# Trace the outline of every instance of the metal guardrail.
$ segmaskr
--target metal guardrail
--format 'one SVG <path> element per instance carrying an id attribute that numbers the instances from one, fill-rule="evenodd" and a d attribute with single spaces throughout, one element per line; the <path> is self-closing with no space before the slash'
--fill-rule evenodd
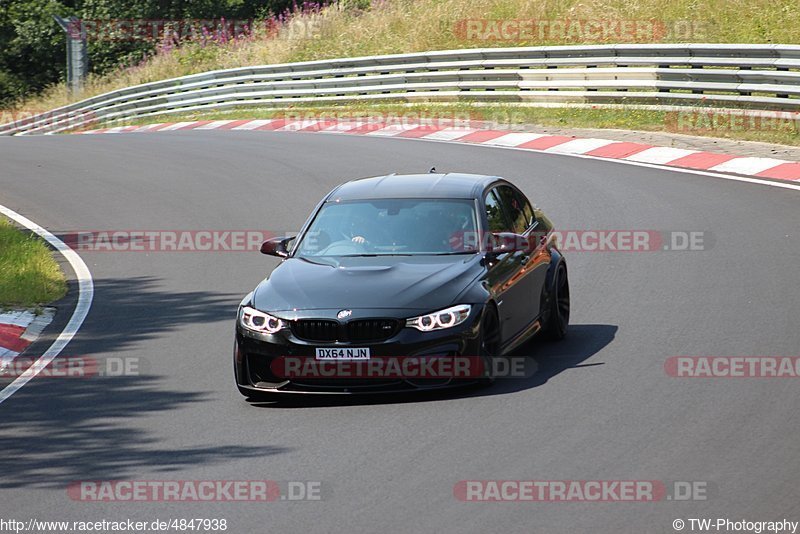
<path id="1" fill-rule="evenodd" d="M 514 103 L 623 103 L 627 105 L 679 105 L 730 106 L 761 110 L 800 111 L 800 46 L 786 45 L 692 44 L 657 44 L 498 48 L 442 51 L 339 59 L 248 67 L 208 72 L 139 85 L 106 93 L 14 123 L 0 125 L 0 135 L 56 133 L 97 123 L 129 120 L 156 115 L 257 106 L 274 108 L 302 104 L 334 104 L 360 101 L 377 102 L 445 102 L 460 101 Z"/>

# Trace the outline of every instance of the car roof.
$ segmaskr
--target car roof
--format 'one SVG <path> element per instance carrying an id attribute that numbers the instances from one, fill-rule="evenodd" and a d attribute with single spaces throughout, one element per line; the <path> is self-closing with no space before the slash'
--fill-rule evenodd
<path id="1" fill-rule="evenodd" d="M 390 198 L 465 198 L 469 199 L 480 198 L 483 192 L 487 186 L 499 180 L 496 176 L 456 173 L 427 173 L 425 174 L 409 174 L 403 175 L 395 174 L 359 179 L 344 183 L 331 192 L 327 201 Z"/>

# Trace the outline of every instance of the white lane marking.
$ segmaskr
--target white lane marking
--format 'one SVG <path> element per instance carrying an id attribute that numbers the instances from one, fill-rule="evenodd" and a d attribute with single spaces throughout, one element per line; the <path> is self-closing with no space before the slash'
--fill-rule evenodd
<path id="1" fill-rule="evenodd" d="M 212 130 L 235 121 L 232 120 L 218 120 L 193 128 L 196 130 Z"/>
<path id="2" fill-rule="evenodd" d="M 263 120 L 252 120 L 244 124 L 232 128 L 232 130 L 252 130 L 262 126 L 270 124 L 274 120 L 270 119 Z"/>
<path id="3" fill-rule="evenodd" d="M 626 157 L 622 159 L 632 161 L 655 164 L 664 164 L 698 152 L 695 150 L 690 150 L 667 147 L 653 147 Z"/>
<path id="4" fill-rule="evenodd" d="M 571 154 L 583 154 L 610 144 L 614 143 L 614 141 L 604 139 L 590 138 L 580 138 L 556 145 L 546 149 L 545 152 Z"/>
<path id="5" fill-rule="evenodd" d="M 546 136 L 546 134 L 541 134 L 522 132 L 512 132 L 499 137 L 485 141 L 482 144 L 497 146 L 518 146 L 527 142 L 541 138 Z"/>
<path id="6" fill-rule="evenodd" d="M 20 214 L 0 204 L 0 213 L 37 234 L 45 240 L 61 254 L 70 264 L 78 281 L 78 300 L 72 315 L 64 329 L 46 351 L 24 372 L 11 383 L 0 391 L 0 403 L 4 402 L 44 369 L 66 346 L 77 333 L 84 321 L 91 307 L 94 291 L 93 281 L 91 273 L 82 258 L 62 241 L 47 230 Z"/>
<path id="7" fill-rule="evenodd" d="M 781 160 L 770 158 L 748 157 L 737 157 L 710 168 L 711 171 L 730 172 L 741 174 L 754 175 L 781 164 L 790 162 L 785 160 Z"/>

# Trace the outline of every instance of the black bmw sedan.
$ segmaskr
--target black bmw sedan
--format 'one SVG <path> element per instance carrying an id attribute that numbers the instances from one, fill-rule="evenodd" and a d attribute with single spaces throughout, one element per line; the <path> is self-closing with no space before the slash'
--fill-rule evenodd
<path id="1" fill-rule="evenodd" d="M 565 336 L 569 319 L 570 299 L 566 263 L 555 242 L 552 223 L 518 188 L 502 178 L 484 175 L 431 173 L 415 175 L 390 175 L 350 181 L 334 189 L 318 205 L 296 237 L 270 239 L 262 245 L 262 252 L 283 258 L 280 264 L 242 302 L 238 310 L 234 356 L 235 377 L 240 393 L 254 400 L 275 393 L 362 393 L 406 391 L 492 381 L 492 363 L 537 334 L 558 340 Z"/>

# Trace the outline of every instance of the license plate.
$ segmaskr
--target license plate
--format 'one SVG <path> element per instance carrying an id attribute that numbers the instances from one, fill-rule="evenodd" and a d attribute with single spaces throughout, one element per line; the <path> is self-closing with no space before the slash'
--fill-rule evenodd
<path id="1" fill-rule="evenodd" d="M 370 348 L 316 348 L 316 360 L 370 360 Z"/>

